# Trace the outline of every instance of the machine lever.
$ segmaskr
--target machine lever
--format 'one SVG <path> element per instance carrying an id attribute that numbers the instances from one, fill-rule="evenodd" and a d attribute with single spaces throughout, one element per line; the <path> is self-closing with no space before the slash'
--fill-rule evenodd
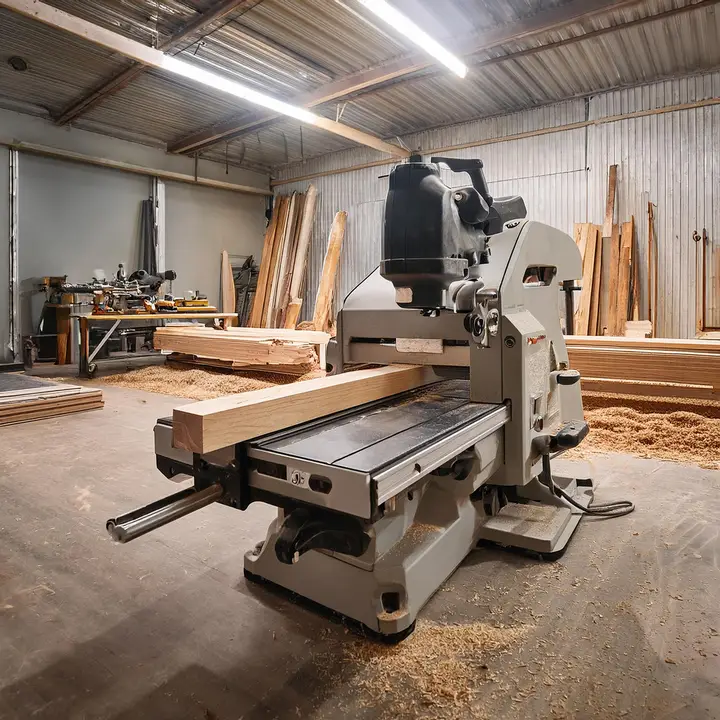
<path id="1" fill-rule="evenodd" d="M 193 487 L 187 488 L 179 492 L 121 516 L 108 520 L 105 526 L 115 542 L 125 543 L 212 503 L 219 499 L 225 493 L 221 484 L 217 483 L 198 491 Z"/>
<path id="2" fill-rule="evenodd" d="M 359 521 L 352 517 L 298 507 L 286 516 L 275 544 L 275 552 L 279 561 L 286 564 L 294 564 L 302 554 L 313 549 L 323 549 L 358 557 L 366 551 L 370 540 L 368 536 L 363 530 Z"/>

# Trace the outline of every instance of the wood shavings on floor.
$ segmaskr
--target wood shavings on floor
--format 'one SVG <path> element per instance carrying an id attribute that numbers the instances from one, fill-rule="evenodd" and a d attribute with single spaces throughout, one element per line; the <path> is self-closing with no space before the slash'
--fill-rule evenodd
<path id="1" fill-rule="evenodd" d="M 526 635 L 529 626 L 497 627 L 478 622 L 446 625 L 420 620 L 413 634 L 398 645 L 387 645 L 360 639 L 344 648 L 345 658 L 358 670 L 349 682 L 368 696 L 362 704 L 386 709 L 380 716 L 398 718 L 433 718 L 453 720 L 465 717 L 477 717 L 473 704 L 483 683 L 492 680 L 492 658 L 503 652 Z"/>
<path id="2" fill-rule="evenodd" d="M 692 400 L 679 400 L 675 398 L 654 398 L 587 393 L 583 395 L 586 420 L 590 427 L 590 433 L 577 450 L 566 454 L 567 459 L 587 457 L 587 451 L 601 451 L 625 453 L 647 458 L 654 458 L 698 465 L 710 469 L 720 469 L 720 403 L 712 401 Z"/>
<path id="3" fill-rule="evenodd" d="M 178 368 L 165 365 L 147 367 L 100 378 L 97 383 L 197 400 L 203 400 L 260 389 L 323 376 L 324 372 L 319 369 L 301 376 L 293 376 L 270 373 L 227 371 L 194 368 Z"/>

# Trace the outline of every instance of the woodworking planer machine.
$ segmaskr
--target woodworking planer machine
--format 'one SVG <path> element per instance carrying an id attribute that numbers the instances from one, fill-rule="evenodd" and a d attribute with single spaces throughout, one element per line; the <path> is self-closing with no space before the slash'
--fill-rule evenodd
<path id="1" fill-rule="evenodd" d="M 245 554 L 245 576 L 276 585 L 359 623 L 386 639 L 399 640 L 411 632 L 421 608 L 481 540 L 552 556 L 563 551 L 593 497 L 592 480 L 552 476 L 551 457 L 578 444 L 589 431 L 583 416 L 578 372 L 570 369 L 559 317 L 563 282 L 569 287 L 582 274 L 580 253 L 569 235 L 527 218 L 521 197 L 491 198 L 480 161 L 414 156 L 391 171 L 385 211 L 382 264 L 348 295 L 338 317 L 336 340 L 328 350 L 335 373 L 350 370 L 357 363 L 427 365 L 426 386 L 237 444 L 202 456 L 172 446 L 172 419 L 160 419 L 154 429 L 157 468 L 175 481 L 193 477 L 193 485 L 168 498 L 107 522 L 111 536 L 122 543 L 215 501 L 243 510 L 257 500 L 279 508 L 263 542 Z M 439 175 L 442 166 L 471 175 L 470 186 L 449 188 Z"/>

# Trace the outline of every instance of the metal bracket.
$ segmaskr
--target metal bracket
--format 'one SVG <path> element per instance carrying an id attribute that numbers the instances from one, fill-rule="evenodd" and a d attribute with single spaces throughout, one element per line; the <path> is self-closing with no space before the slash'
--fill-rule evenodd
<path id="1" fill-rule="evenodd" d="M 466 318 L 466 325 L 475 343 L 481 347 L 488 348 L 490 344 L 490 338 L 498 335 L 500 316 L 498 306 L 499 293 L 495 288 L 481 288 L 475 292 L 475 306 L 472 314 Z"/>

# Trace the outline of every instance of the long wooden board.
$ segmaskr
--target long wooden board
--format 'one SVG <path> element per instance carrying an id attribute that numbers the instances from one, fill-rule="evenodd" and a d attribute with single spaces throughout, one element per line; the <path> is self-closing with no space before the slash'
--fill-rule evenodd
<path id="1" fill-rule="evenodd" d="M 327 331 L 333 323 L 332 310 L 332 302 L 334 289 L 346 225 L 347 217 L 347 211 L 338 211 L 335 216 L 331 229 L 321 277 L 316 296 L 313 321 L 316 330 Z"/>
<path id="2" fill-rule="evenodd" d="M 622 229 L 619 260 L 618 277 L 618 290 L 615 308 L 614 334 L 620 336 L 624 335 L 625 331 L 625 325 L 628 318 L 628 308 L 630 297 L 630 279 L 632 252 L 633 222 L 622 224 Z"/>
<path id="3" fill-rule="evenodd" d="M 276 340 L 249 339 L 229 333 L 206 333 L 191 330 L 185 333 L 165 333 L 161 328 L 154 333 L 154 345 L 156 349 L 227 360 L 232 360 L 249 365 L 273 365 L 307 364 L 314 362 L 315 356 L 314 348 L 311 344 L 288 343 Z"/>
<path id="4" fill-rule="evenodd" d="M 103 408 L 104 402 L 89 402 L 64 407 L 50 408 L 37 408 L 22 414 L 17 414 L 6 418 L 0 416 L 0 426 L 33 421 L 57 416 L 70 414 Z"/>
<path id="5" fill-rule="evenodd" d="M 580 244 L 584 247 L 583 268 L 582 287 L 579 306 L 575 318 L 575 330 L 580 334 L 584 335 L 588 334 L 591 300 L 592 296 L 594 268 L 596 251 L 597 231 L 594 225 L 585 222 L 582 229 L 583 237 Z"/>
<path id="6" fill-rule="evenodd" d="M 173 437 L 175 446 L 199 453 L 205 453 L 272 432 L 422 386 L 435 377 L 430 369 L 418 366 L 396 365 L 356 371 L 200 402 L 178 407 L 173 414 Z"/>
<path id="7" fill-rule="evenodd" d="M 331 336 L 325 332 L 310 330 L 300 330 L 280 328 L 262 328 L 232 327 L 226 330 L 232 336 L 256 339 L 275 339 L 295 342 L 320 344 L 329 342 Z M 221 334 L 225 331 L 194 325 L 192 326 L 169 326 L 162 329 L 163 334 L 174 333 L 184 334 L 191 332 L 210 334 Z"/>
<path id="8" fill-rule="evenodd" d="M 249 325 L 253 327 L 260 327 L 267 288 L 268 283 L 269 271 L 275 238 L 276 229 L 278 220 L 278 208 L 276 206 L 265 234 L 262 254 L 260 263 L 255 295 L 254 294 L 252 309 L 250 314 Z"/>
<path id="9" fill-rule="evenodd" d="M 592 290 L 588 328 L 588 334 L 596 335 L 601 334 L 602 328 L 599 327 L 601 296 L 601 289 L 603 281 L 602 276 L 602 253 L 603 247 L 600 235 L 601 227 L 595 226 L 597 239 L 593 271 L 592 286 Z"/>
<path id="10" fill-rule="evenodd" d="M 184 366 L 207 367 L 228 371 L 269 373 L 274 374 L 300 376 L 318 368 L 314 363 L 290 365 L 249 365 L 230 360 L 223 360 L 179 353 L 171 353 L 167 358 L 167 362 L 171 364 L 179 364 Z"/>
<path id="11" fill-rule="evenodd" d="M 620 229 L 618 225 L 613 225 L 612 228 L 610 242 L 610 257 L 608 291 L 609 305 L 608 303 L 607 325 L 608 335 L 620 335 L 616 328 L 617 316 L 617 304 L 619 281 L 620 256 L 621 246 Z"/>

